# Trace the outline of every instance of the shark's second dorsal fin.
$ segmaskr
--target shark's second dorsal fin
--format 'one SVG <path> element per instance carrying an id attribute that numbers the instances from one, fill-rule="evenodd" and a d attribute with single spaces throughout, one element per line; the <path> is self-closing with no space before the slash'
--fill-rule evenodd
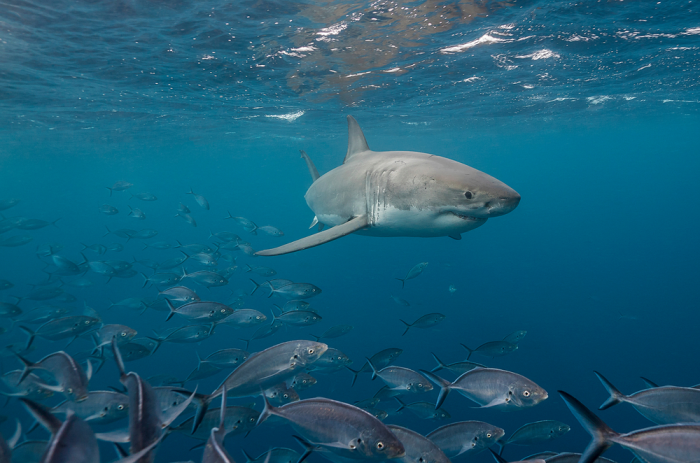
<path id="1" fill-rule="evenodd" d="M 364 135 L 358 123 L 353 117 L 348 115 L 347 117 L 348 123 L 348 130 L 349 134 L 348 143 L 348 149 L 343 163 L 347 163 L 351 158 L 354 155 L 361 152 L 370 151 Z"/>
<path id="2" fill-rule="evenodd" d="M 313 162 L 304 150 L 300 150 L 301 156 L 305 161 L 314 182 L 320 177 L 320 176 Z"/>

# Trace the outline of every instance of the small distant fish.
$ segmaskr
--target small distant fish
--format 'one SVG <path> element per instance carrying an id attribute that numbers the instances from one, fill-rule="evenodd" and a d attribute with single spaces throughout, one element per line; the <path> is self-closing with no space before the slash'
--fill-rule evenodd
<path id="1" fill-rule="evenodd" d="M 406 334 L 412 327 L 423 329 L 430 328 L 440 323 L 445 319 L 445 315 L 438 313 L 431 313 L 422 316 L 415 321 L 411 325 L 403 320 L 399 320 L 406 325 L 406 329 L 402 335 L 402 336 Z"/>
<path id="2" fill-rule="evenodd" d="M 222 276 L 214 272 L 206 271 L 200 271 L 188 274 L 184 269 L 182 279 L 189 278 L 193 279 L 196 282 L 208 288 L 222 286 L 228 285 L 228 280 Z"/>
<path id="3" fill-rule="evenodd" d="M 114 243 L 107 246 L 107 248 L 108 250 L 116 252 L 120 252 L 124 250 L 124 246 L 118 243 Z"/>
<path id="4" fill-rule="evenodd" d="M 37 324 L 44 323 L 50 320 L 60 318 L 60 317 L 69 313 L 70 309 L 66 307 L 54 306 L 38 306 L 26 313 L 23 318 L 19 320 L 22 323 Z"/>
<path id="5" fill-rule="evenodd" d="M 571 429 L 568 425 L 559 421 L 549 420 L 544 420 L 526 424 L 517 429 L 507 440 L 501 439 L 498 443 L 502 449 L 507 445 L 520 445 L 524 446 L 531 445 L 535 445 L 555 439 L 567 433 Z"/>
<path id="6" fill-rule="evenodd" d="M 233 219 L 241 225 L 243 229 L 255 235 L 256 233 L 255 231 L 257 227 L 255 223 L 244 217 L 235 217 L 231 215 L 230 211 L 226 211 L 228 212 L 228 216 L 223 219 Z"/>
<path id="7" fill-rule="evenodd" d="M 20 201 L 19 199 L 2 199 L 4 200 L 0 200 L 0 211 L 2 211 L 8 209 L 17 205 Z"/>
<path id="8" fill-rule="evenodd" d="M 273 318 L 273 322 L 278 321 L 286 325 L 297 326 L 311 326 L 321 321 L 322 317 L 315 312 L 307 311 L 290 311 L 288 312 L 284 312 L 279 315 L 275 315 L 272 311 Z"/>
<path id="9" fill-rule="evenodd" d="M 190 190 L 187 194 L 191 194 L 193 195 L 196 202 L 203 208 L 207 210 L 210 210 L 210 206 L 207 200 L 202 196 L 198 194 L 194 193 L 193 189 L 191 187 Z"/>
<path id="10" fill-rule="evenodd" d="M 491 341 L 493 342 L 488 342 L 481 345 L 475 349 L 472 349 L 463 344 L 461 344 L 469 353 L 467 360 L 475 353 L 490 357 L 498 357 L 506 355 L 518 349 L 518 345 L 504 341 Z"/>
<path id="11" fill-rule="evenodd" d="M 154 353 L 158 349 L 163 342 L 184 343 L 198 343 L 212 336 L 214 324 L 210 325 L 190 325 L 179 328 L 162 337 L 154 338 L 148 338 L 157 343 L 152 353 Z"/>
<path id="12" fill-rule="evenodd" d="M 369 360 L 375 368 L 382 369 L 392 364 L 403 352 L 403 350 L 398 348 L 387 348 L 373 355 Z M 363 372 L 372 373 L 372 368 L 369 362 L 366 362 L 361 369 L 356 371 L 348 368 L 354 375 L 351 385 L 354 385 L 359 374 Z"/>
<path id="13" fill-rule="evenodd" d="M 427 402 L 415 402 L 410 404 L 406 404 L 397 397 L 394 398 L 400 405 L 396 412 L 398 412 L 405 409 L 410 411 L 420 419 L 433 420 L 439 420 L 448 419 L 452 416 L 445 410 L 443 408 L 435 409 L 434 404 Z"/>
<path id="14" fill-rule="evenodd" d="M 421 275 L 424 270 L 427 266 L 429 262 L 423 262 L 417 264 L 409 270 L 409 271 L 403 279 L 399 278 L 396 278 L 397 280 L 402 281 L 402 289 L 405 285 L 405 281 L 408 280 L 413 279 Z"/>
<path id="15" fill-rule="evenodd" d="M 438 365 L 431 370 L 431 372 L 438 371 L 442 369 L 446 369 L 451 371 L 459 375 L 463 374 L 476 368 L 486 368 L 485 366 L 480 364 L 466 361 L 462 362 L 457 362 L 450 364 L 444 364 L 433 352 L 432 354 Z"/>
<path id="16" fill-rule="evenodd" d="M 332 348 L 329 347 L 308 370 L 323 370 L 327 372 L 338 370 L 348 365 L 352 364 L 352 360 L 344 353 L 338 349 Z"/>
<path id="17" fill-rule="evenodd" d="M 0 246 L 5 247 L 15 247 L 24 245 L 32 241 L 33 237 L 30 235 L 16 235 L 7 237 L 0 239 Z"/>
<path id="18" fill-rule="evenodd" d="M 419 393 L 431 391 L 433 387 L 429 380 L 419 373 L 407 368 L 396 366 L 389 366 L 379 370 L 376 369 L 369 359 L 367 359 L 369 364 L 372 369 L 372 381 L 378 377 L 392 390 L 404 393 Z"/>
<path id="19" fill-rule="evenodd" d="M 28 336 L 26 346 L 29 347 L 36 336 L 52 341 L 60 340 L 68 338 L 72 338 L 71 342 L 81 335 L 98 327 L 101 322 L 99 318 L 83 315 L 75 315 L 51 320 L 42 325 L 34 331 L 24 326 L 19 326 Z"/>
<path id="20" fill-rule="evenodd" d="M 294 388 L 295 390 L 300 391 L 307 389 L 316 384 L 317 382 L 316 378 L 305 372 L 301 372 L 294 377 L 290 382 L 290 387 Z"/>
<path id="21" fill-rule="evenodd" d="M 503 341 L 513 344 L 518 344 L 518 342 L 522 340 L 526 335 L 528 331 L 520 330 L 512 333 L 503 338 Z"/>
<path id="22" fill-rule="evenodd" d="M 129 205 L 130 211 L 129 216 L 138 219 L 143 220 L 147 219 L 145 214 L 141 209 L 137 208 L 133 208 Z"/>
<path id="23" fill-rule="evenodd" d="M 170 320 L 174 314 L 179 315 L 195 322 L 208 322 L 213 323 L 225 319 L 235 311 L 232 308 L 223 304 L 216 302 L 195 301 L 187 303 L 176 308 L 171 303 L 169 299 L 165 299 L 170 311 L 165 321 Z"/>
<path id="24" fill-rule="evenodd" d="M 210 363 L 220 368 L 226 368 L 235 367 L 245 361 L 250 355 L 247 351 L 234 348 L 228 348 L 219 350 L 211 354 L 199 362 L 202 363 Z"/>
<path id="25" fill-rule="evenodd" d="M 68 414 L 70 410 L 84 420 L 92 422 L 94 424 L 108 424 L 119 420 L 128 416 L 129 410 L 128 405 L 128 396 L 122 393 L 111 391 L 90 391 L 86 399 L 78 403 L 67 400 L 57 405 L 50 410 L 54 414 Z"/>
<path id="26" fill-rule="evenodd" d="M 156 201 L 157 197 L 154 195 L 150 193 L 141 193 L 137 194 L 132 194 L 130 198 L 135 198 L 139 199 L 143 201 Z"/>
<path id="27" fill-rule="evenodd" d="M 149 277 L 142 273 L 144 280 L 143 288 L 150 283 L 151 285 L 158 286 L 170 286 L 176 284 L 181 280 L 182 276 L 177 274 L 171 273 L 157 273 Z"/>
<path id="28" fill-rule="evenodd" d="M 265 315 L 258 311 L 253 309 L 238 309 L 219 323 L 222 323 L 237 328 L 252 326 L 265 322 L 268 319 Z M 279 322 L 277 325 L 282 326 Z"/>
<path id="29" fill-rule="evenodd" d="M 128 229 L 119 229 L 112 232 L 109 227 L 105 226 L 106 230 L 107 228 L 107 233 L 102 237 L 110 235 L 108 234 L 113 234 L 119 237 L 129 240 L 133 234 L 134 234 L 138 231 L 134 230 Z"/>
<path id="30" fill-rule="evenodd" d="M 186 287 L 182 286 L 174 286 L 158 293 L 171 301 L 182 302 L 187 303 L 201 300 L 199 296 L 192 290 Z"/>
<path id="31" fill-rule="evenodd" d="M 197 227 L 197 223 L 195 219 L 189 214 L 185 213 L 178 213 L 174 216 L 176 217 L 180 217 L 188 223 L 194 227 Z"/>
<path id="32" fill-rule="evenodd" d="M 245 264 L 246 268 L 245 272 L 252 272 L 262 276 L 268 277 L 276 275 L 277 273 L 275 270 L 267 267 L 257 266 L 252 266 L 248 264 Z"/>
<path id="33" fill-rule="evenodd" d="M 118 209 L 110 205 L 104 204 L 99 207 L 99 211 L 102 213 L 106 215 L 115 215 L 119 213 Z"/>
<path id="34" fill-rule="evenodd" d="M 203 265 L 207 267 L 214 267 L 218 265 L 217 258 L 216 254 L 210 253 L 200 253 L 189 256 L 190 261 L 196 262 Z"/>
<path id="35" fill-rule="evenodd" d="M 450 285 L 448 289 L 448 290 L 450 293 L 454 293 L 458 290 L 457 289 L 455 285 Z"/>
<path id="36" fill-rule="evenodd" d="M 189 214 L 191 212 L 189 208 L 185 205 L 183 203 L 179 203 L 178 210 L 178 212 L 181 212 L 185 214 Z"/>
<path id="37" fill-rule="evenodd" d="M 92 367 L 88 361 L 88 369 L 87 373 L 83 371 L 82 367 L 69 355 L 62 351 L 60 351 L 49 355 L 34 363 L 18 355 L 17 356 L 24 366 L 19 383 L 30 373 L 36 370 L 48 371 L 54 378 L 57 384 L 53 385 L 45 384 L 39 384 L 42 388 L 62 393 L 70 400 L 74 402 L 79 402 L 88 398 L 88 382 L 92 373 Z"/>
<path id="38" fill-rule="evenodd" d="M 58 228 L 56 224 L 60 220 L 60 218 L 50 222 L 38 219 L 28 219 L 23 221 L 15 227 L 22 230 L 37 230 L 45 227 L 49 225 L 53 225 Z"/>
<path id="39" fill-rule="evenodd" d="M 113 191 L 124 191 L 128 189 L 134 185 L 130 183 L 125 181 L 118 181 L 110 188 L 111 187 L 106 187 L 110 192 L 110 196 L 112 196 Z"/>
<path id="40" fill-rule="evenodd" d="M 245 342 L 247 350 L 251 341 L 256 340 L 263 339 L 273 335 L 282 328 L 284 324 L 277 322 L 278 323 L 273 323 L 259 327 L 248 339 L 240 338 L 241 341 Z M 233 313 L 234 317 L 238 311 Z"/>
<path id="41" fill-rule="evenodd" d="M 265 396 L 271 404 L 282 405 L 300 400 L 298 393 L 292 388 L 287 386 L 285 382 L 283 382 L 263 391 Z"/>
<path id="42" fill-rule="evenodd" d="M 387 426 L 401 442 L 405 450 L 405 456 L 400 459 L 403 463 L 451 463 L 450 459 L 444 453 L 433 441 L 416 432 L 406 428 L 394 425 Z"/>
<path id="43" fill-rule="evenodd" d="M 310 336 L 314 337 L 318 341 L 325 338 L 326 339 L 336 338 L 345 335 L 351 331 L 355 327 L 351 325 L 337 325 L 330 328 L 320 336 L 312 335 Z"/>
<path id="44" fill-rule="evenodd" d="M 137 239 L 149 239 L 157 235 L 158 231 L 157 230 L 149 229 L 143 229 L 131 235 L 130 238 Z"/>
<path id="45" fill-rule="evenodd" d="M 261 232 L 266 235 L 271 236 L 277 237 L 284 236 L 283 232 L 277 228 L 272 226 L 263 226 L 259 227 L 256 227 L 249 231 L 254 234 L 253 231 L 257 232 Z"/>
<path id="46" fill-rule="evenodd" d="M 228 242 L 234 242 L 240 240 L 239 236 L 231 232 L 226 231 L 220 232 L 215 233 L 210 230 L 210 234 L 209 238 L 215 237 L 223 241 Z"/>
<path id="47" fill-rule="evenodd" d="M 407 301 L 399 297 L 392 295 L 391 296 L 391 297 L 397 304 L 405 307 L 409 307 L 410 305 L 411 304 Z"/>
<path id="48" fill-rule="evenodd" d="M 14 287 L 14 284 L 7 280 L 1 279 L 0 280 L 0 290 L 6 290 L 11 288 Z"/>
<path id="49" fill-rule="evenodd" d="M 83 249 L 80 251 L 82 252 L 86 250 L 89 250 L 101 255 L 105 253 L 108 249 L 103 245 L 99 244 L 87 245 L 83 243 L 80 243 L 83 245 Z"/>
<path id="50" fill-rule="evenodd" d="M 470 456 L 480 452 L 494 445 L 504 434 L 504 430 L 491 424 L 479 421 L 463 421 L 446 425 L 439 428 L 428 434 L 426 437 L 436 444 L 444 453 L 448 458 L 453 459 L 458 456 L 464 454 Z"/>

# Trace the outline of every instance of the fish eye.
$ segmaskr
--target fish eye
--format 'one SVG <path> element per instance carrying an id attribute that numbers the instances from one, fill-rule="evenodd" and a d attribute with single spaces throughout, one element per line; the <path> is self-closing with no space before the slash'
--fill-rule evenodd
<path id="1" fill-rule="evenodd" d="M 464 195 L 466 198 L 467 199 L 471 199 L 473 198 L 473 194 L 469 191 L 466 191 L 464 194 Z"/>
<path id="2" fill-rule="evenodd" d="M 486 436 L 487 438 L 491 438 L 492 436 L 492 434 L 491 433 L 487 433 Z"/>
<path id="3" fill-rule="evenodd" d="M 349 447 L 351 450 L 355 450 L 356 448 L 356 446 L 354 444 L 350 444 Z"/>
<path id="4" fill-rule="evenodd" d="M 285 393 L 283 396 L 284 400 L 285 399 L 289 398 L 289 395 Z"/>
<path id="5" fill-rule="evenodd" d="M 86 320 L 85 323 L 87 325 L 91 322 L 88 320 Z"/>
<path id="6" fill-rule="evenodd" d="M 221 309 L 221 313 L 225 313 L 226 312 L 225 309 Z"/>
<path id="7" fill-rule="evenodd" d="M 121 336 L 124 337 L 128 334 L 125 332 L 121 332 Z"/>
<path id="8" fill-rule="evenodd" d="M 523 392 L 523 394 L 525 397 L 529 397 L 530 396 L 530 392 L 526 390 L 526 391 Z"/>
<path id="9" fill-rule="evenodd" d="M 119 410 L 123 410 L 125 408 L 124 405 L 121 404 L 117 406 L 118 411 Z"/>
<path id="10" fill-rule="evenodd" d="M 418 387 L 422 387 L 423 386 L 422 383 L 418 383 Z"/>
<path id="11" fill-rule="evenodd" d="M 308 351 L 309 354 L 312 354 L 316 351 L 312 348 L 309 348 Z"/>
<path id="12" fill-rule="evenodd" d="M 377 449 L 382 450 L 384 448 L 384 444 L 382 442 L 378 442 L 376 445 Z"/>
<path id="13" fill-rule="evenodd" d="M 73 392 L 72 388 L 69 388 L 65 391 L 70 394 Z"/>

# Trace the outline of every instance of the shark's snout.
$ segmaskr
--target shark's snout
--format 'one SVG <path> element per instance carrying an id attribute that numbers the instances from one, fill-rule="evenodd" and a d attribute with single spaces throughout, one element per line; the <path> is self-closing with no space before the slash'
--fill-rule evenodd
<path id="1" fill-rule="evenodd" d="M 505 195 L 503 195 L 489 202 L 488 211 L 488 217 L 494 217 L 501 216 L 507 214 L 515 209 L 519 204 L 521 197 L 518 193 L 513 190 Z"/>

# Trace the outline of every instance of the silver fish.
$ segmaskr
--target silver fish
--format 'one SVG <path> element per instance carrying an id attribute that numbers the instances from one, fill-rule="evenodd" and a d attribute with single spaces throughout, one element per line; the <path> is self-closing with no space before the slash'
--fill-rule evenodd
<path id="1" fill-rule="evenodd" d="M 465 453 L 472 455 L 478 453 L 495 444 L 504 434 L 504 430 L 491 424 L 479 421 L 461 421 L 463 422 L 452 423 L 441 427 L 428 434 L 426 437 L 436 444 L 444 453 L 450 459 L 454 458 Z"/>
<path id="2" fill-rule="evenodd" d="M 520 330 L 512 333 L 504 337 L 503 341 L 513 344 L 517 344 L 520 341 L 526 336 L 527 332 L 528 331 Z"/>
<path id="3" fill-rule="evenodd" d="M 106 215 L 115 215 L 119 213 L 118 209 L 110 205 L 104 204 L 98 208 L 100 212 Z"/>
<path id="4" fill-rule="evenodd" d="M 405 456 L 401 457 L 399 461 L 403 463 L 450 463 L 449 459 L 439 447 L 429 439 L 409 429 L 394 425 L 388 425 L 389 430 L 396 436 L 403 445 L 405 450 Z"/>
<path id="5" fill-rule="evenodd" d="M 140 220 L 144 220 L 146 219 L 146 215 L 145 214 L 141 209 L 137 208 L 133 208 L 129 205 L 130 211 L 129 216 Z"/>
<path id="6" fill-rule="evenodd" d="M 234 310 L 229 306 L 216 302 L 195 301 L 182 305 L 177 308 L 173 306 L 169 299 L 165 299 L 170 311 L 165 321 L 170 320 L 173 315 L 177 314 L 195 322 L 203 322 L 214 323 L 223 320 L 233 314 Z"/>
<path id="7" fill-rule="evenodd" d="M 250 272 L 255 273 L 262 276 L 266 276 L 267 277 L 276 275 L 277 272 L 273 269 L 268 267 L 257 266 L 253 266 L 246 264 L 246 268 L 245 272 Z"/>
<path id="8" fill-rule="evenodd" d="M 345 354 L 339 350 L 334 348 L 328 348 L 309 369 L 317 370 L 332 371 L 337 370 L 352 363 L 352 360 Z"/>
<path id="9" fill-rule="evenodd" d="M 286 381 L 273 386 L 264 390 L 263 393 L 270 403 L 277 405 L 282 405 L 300 400 L 298 393 L 291 387 L 287 386 Z"/>
<path id="10" fill-rule="evenodd" d="M 390 365 L 402 354 L 403 350 L 398 348 L 387 348 L 373 355 L 369 360 L 375 368 L 382 369 Z M 359 374 L 363 372 L 372 373 L 372 368 L 368 362 L 366 362 L 361 369 L 356 371 L 348 368 L 354 375 L 351 386 L 355 383 Z"/>
<path id="11" fill-rule="evenodd" d="M 132 186 L 134 185 L 130 183 L 125 181 L 118 181 L 110 188 L 111 187 L 106 187 L 110 192 L 110 196 L 112 195 L 113 191 L 122 191 L 126 190 Z"/>
<path id="12" fill-rule="evenodd" d="M 245 230 L 250 232 L 253 234 L 257 234 L 253 231 L 255 231 L 256 225 L 251 221 L 246 218 L 242 217 L 235 217 L 231 215 L 230 211 L 226 211 L 228 212 L 228 216 L 223 219 L 232 219 L 239 223 Z"/>
<path id="13" fill-rule="evenodd" d="M 190 191 L 186 194 L 190 194 L 193 195 L 195 200 L 198 204 L 198 205 L 207 210 L 209 210 L 210 206 L 207 200 L 202 196 L 193 192 L 192 188 L 190 188 Z"/>
<path id="14" fill-rule="evenodd" d="M 246 348 L 247 350 L 251 341 L 265 338 L 271 336 L 278 331 L 284 326 L 282 323 L 277 322 L 273 323 L 259 327 L 248 339 L 241 338 L 246 344 Z"/>
<path id="15" fill-rule="evenodd" d="M 122 244 L 118 243 L 113 243 L 107 246 L 107 248 L 108 250 L 116 252 L 120 252 L 124 250 L 124 246 Z"/>
<path id="16" fill-rule="evenodd" d="M 196 219 L 189 214 L 187 213 L 178 212 L 175 216 L 176 217 L 180 217 L 186 222 L 194 227 L 197 227 L 197 224 Z"/>
<path id="17" fill-rule="evenodd" d="M 182 286 L 175 286 L 177 287 L 172 287 L 158 293 L 162 296 L 172 301 L 188 303 L 190 302 L 201 301 L 200 297 L 192 290 L 186 287 Z"/>
<path id="18" fill-rule="evenodd" d="M 406 334 L 412 327 L 423 329 L 430 328 L 440 323 L 445 319 L 445 315 L 438 313 L 431 313 L 422 316 L 412 323 L 410 324 L 400 319 L 400 321 L 406 325 L 406 329 L 402 335 L 402 336 Z"/>
<path id="19" fill-rule="evenodd" d="M 20 381 L 23 373 L 20 369 L 6 373 L 0 378 L 10 390 L 9 392 L 0 391 L 0 394 L 10 397 L 24 397 L 36 401 L 45 400 L 55 395 L 52 390 L 44 388 L 45 379 L 34 374 L 29 373 L 20 384 Z"/>
<path id="20" fill-rule="evenodd" d="M 305 311 L 291 311 L 289 312 L 284 312 L 280 315 L 276 315 L 272 311 L 273 318 L 273 322 L 278 321 L 286 325 L 295 326 L 311 326 L 321 321 L 322 317 L 315 312 Z"/>
<path id="21" fill-rule="evenodd" d="M 259 311 L 252 309 L 240 309 L 235 311 L 225 319 L 218 322 L 234 327 L 245 327 L 257 325 L 266 321 L 267 317 Z"/>
<path id="22" fill-rule="evenodd" d="M 106 225 L 107 233 L 102 237 L 110 235 L 108 234 L 113 234 L 119 237 L 129 240 L 136 232 L 136 230 L 128 229 L 121 229 L 115 230 L 113 233 Z"/>
<path id="23" fill-rule="evenodd" d="M 86 399 L 77 403 L 75 402 L 65 401 L 51 409 L 51 412 L 55 414 L 66 414 L 73 412 L 82 419 L 97 424 L 105 424 L 114 422 L 127 417 L 129 401 L 128 396 L 119 392 L 111 391 L 90 391 Z"/>
<path id="24" fill-rule="evenodd" d="M 641 415 L 656 424 L 693 423 L 700 422 L 700 389 L 669 386 L 658 387 L 644 390 L 628 396 L 623 394 L 600 373 L 594 372 L 611 396 L 600 406 L 599 410 L 604 410 L 620 402 L 626 402 L 633 406 Z"/>
<path id="25" fill-rule="evenodd" d="M 143 229 L 133 234 L 129 237 L 131 238 L 138 239 L 149 239 L 156 236 L 159 232 L 153 229 Z"/>
<path id="26" fill-rule="evenodd" d="M 250 355 L 248 352 L 240 349 L 232 348 L 227 348 L 215 352 L 206 357 L 202 362 L 210 363 L 222 368 L 235 367 L 246 360 Z"/>
<path id="27" fill-rule="evenodd" d="M 535 445 L 555 439 L 567 433 L 571 429 L 568 425 L 559 421 L 549 420 L 544 420 L 526 424 L 517 429 L 507 440 L 503 439 L 499 442 L 501 449 L 507 445 Z"/>
<path id="28" fill-rule="evenodd" d="M 404 447 L 397 437 L 379 420 L 369 413 L 352 405 L 323 398 L 316 398 L 293 402 L 281 407 L 274 407 L 265 399 L 265 407 L 258 420 L 258 426 L 271 416 L 278 416 L 288 421 L 295 431 L 308 441 L 313 442 L 314 450 L 331 453 L 340 457 L 355 460 L 373 459 L 375 460 L 396 458 L 405 455 Z"/>
<path id="29" fill-rule="evenodd" d="M 163 337 L 153 338 L 148 337 L 157 344 L 151 353 L 154 353 L 160 346 L 163 342 L 186 343 L 198 343 L 212 336 L 214 325 L 190 325 L 178 328 Z"/>
<path id="30" fill-rule="evenodd" d="M 413 414 L 422 419 L 439 420 L 447 419 L 451 417 L 449 413 L 442 408 L 435 409 L 434 404 L 427 402 L 415 402 L 410 404 L 406 404 L 397 397 L 393 398 L 398 401 L 401 406 L 395 411 L 398 412 L 404 409 L 411 411 Z"/>
<path id="31" fill-rule="evenodd" d="M 461 344 L 469 353 L 467 360 L 475 353 L 490 357 L 498 357 L 506 355 L 518 349 L 518 345 L 503 341 L 492 341 L 481 345 L 475 349 L 472 349 L 463 344 Z"/>
<path id="32" fill-rule="evenodd" d="M 437 402 L 436 408 L 440 408 L 450 390 L 455 390 L 464 396 L 480 405 L 480 408 L 492 408 L 502 411 L 531 407 L 547 399 L 548 395 L 546 391 L 530 380 L 518 374 L 508 371 L 490 368 L 479 368 L 466 372 L 451 383 L 430 372 L 421 370 L 428 378 L 441 388 Z"/>
<path id="33" fill-rule="evenodd" d="M 209 238 L 210 238 L 214 237 L 226 242 L 234 242 L 239 240 L 240 238 L 239 236 L 231 232 L 226 231 L 220 232 L 215 233 L 210 230 L 210 233 Z"/>
<path id="34" fill-rule="evenodd" d="M 391 296 L 391 297 L 397 304 L 405 307 L 409 307 L 410 305 L 411 304 L 407 301 L 399 297 L 392 295 Z"/>
<path id="35" fill-rule="evenodd" d="M 192 278 L 196 282 L 208 288 L 222 286 L 228 285 L 228 280 L 222 276 L 214 272 L 206 271 L 200 271 L 188 274 L 184 269 L 182 279 L 188 278 Z"/>
<path id="36" fill-rule="evenodd" d="M 275 227 L 267 225 L 269 226 L 263 226 L 257 227 L 257 226 L 248 231 L 251 233 L 256 232 L 262 232 L 264 235 L 276 237 L 284 236 L 284 233 L 279 229 Z"/>
<path id="37" fill-rule="evenodd" d="M 178 212 L 186 213 L 190 213 L 190 209 L 185 205 L 181 203 L 179 203 L 178 210 Z"/>
<path id="38" fill-rule="evenodd" d="M 229 397 L 236 397 L 257 396 L 263 390 L 273 386 L 293 377 L 318 359 L 328 348 L 326 344 L 310 341 L 299 340 L 282 343 L 268 348 L 251 356 L 230 374 L 212 394 L 198 398 L 199 407 L 193 425 L 193 431 L 198 427 L 212 399 L 221 394 L 225 385 L 228 391 Z"/>
<path id="39" fill-rule="evenodd" d="M 486 368 L 484 365 L 476 363 L 465 361 L 461 362 L 457 362 L 450 364 L 445 364 L 433 353 L 431 353 L 438 365 L 431 370 L 431 372 L 440 371 L 438 370 L 446 369 L 460 375 L 472 370 L 476 368 Z"/>
<path id="40" fill-rule="evenodd" d="M 582 463 L 591 463 L 611 446 L 616 443 L 629 450 L 643 462 L 652 463 L 690 462 L 700 460 L 700 425 L 690 424 L 662 425 L 621 434 L 614 431 L 576 399 L 565 392 L 559 391 L 560 395 L 572 413 L 588 433 L 592 436 L 592 440 L 579 460 Z"/>
<path id="41" fill-rule="evenodd" d="M 143 288 L 149 283 L 155 286 L 168 286 L 179 283 L 183 276 L 177 274 L 171 273 L 157 273 L 149 277 L 142 273 L 144 280 Z"/>
<path id="42" fill-rule="evenodd" d="M 8 209 L 17 205 L 20 201 L 19 199 L 13 199 L 6 199 L 0 200 L 0 211 L 2 211 Z"/>
<path id="43" fill-rule="evenodd" d="M 87 245 L 83 243 L 80 243 L 83 245 L 83 249 L 81 251 L 89 250 L 101 255 L 105 253 L 107 250 L 106 246 L 99 244 Z"/>
<path id="44" fill-rule="evenodd" d="M 30 346 L 36 336 L 52 341 L 54 341 L 68 338 L 72 338 L 71 342 L 79 336 L 95 329 L 101 324 L 101 319 L 84 315 L 75 315 L 52 320 L 42 325 L 34 331 L 24 326 L 19 326 L 29 337 L 26 346 Z"/>
<path id="45" fill-rule="evenodd" d="M 312 335 L 314 337 L 318 340 L 323 339 L 327 339 L 336 338 L 345 335 L 351 331 L 355 327 L 351 325 L 337 325 L 330 328 L 320 336 Z"/>
<path id="46" fill-rule="evenodd" d="M 309 388 L 316 384 L 317 382 L 316 378 L 305 372 L 300 372 L 288 381 L 289 386 L 293 388 L 298 391 L 301 391 Z"/>
<path id="47" fill-rule="evenodd" d="M 135 198 L 139 199 L 143 201 L 156 201 L 157 199 L 158 198 L 154 195 L 150 193 L 140 193 L 136 194 L 132 194 L 130 198 Z"/>
<path id="48" fill-rule="evenodd" d="M 64 315 L 70 313 L 71 309 L 66 307 L 58 306 L 50 306 L 38 306 L 26 313 L 20 321 L 23 323 L 35 324 L 44 323 L 50 320 L 60 318 Z"/>
<path id="49" fill-rule="evenodd" d="M 406 280 L 414 279 L 415 278 L 422 274 L 422 273 L 427 266 L 429 262 L 423 262 L 417 264 L 410 269 L 404 278 L 396 278 L 397 280 L 402 281 L 402 288 L 404 288 Z"/>
<path id="50" fill-rule="evenodd" d="M 283 286 L 278 289 L 272 288 L 268 297 L 270 297 L 275 294 L 287 299 L 307 299 L 318 295 L 322 292 L 320 288 L 312 284 L 306 283 L 294 283 Z"/>
<path id="51" fill-rule="evenodd" d="M 29 219 L 25 220 L 18 224 L 17 224 L 16 228 L 23 230 L 37 230 L 45 227 L 49 225 L 54 225 L 57 229 L 56 222 L 62 219 L 59 218 L 51 222 L 46 221 L 38 219 Z"/>
<path id="52" fill-rule="evenodd" d="M 28 243 L 33 240 L 33 236 L 29 235 L 15 235 L 10 237 L 0 238 L 0 246 L 5 247 L 16 247 L 24 245 Z"/>
<path id="53" fill-rule="evenodd" d="M 42 388 L 62 393 L 70 400 L 74 402 L 79 402 L 88 399 L 88 382 L 92 374 L 92 365 L 88 362 L 87 374 L 82 368 L 72 357 L 63 351 L 60 351 L 49 355 L 34 363 L 18 355 L 17 356 L 24 366 L 18 385 L 32 372 L 36 370 L 43 370 L 49 372 L 58 384 L 52 385 L 45 383 L 36 383 Z"/>
<path id="54" fill-rule="evenodd" d="M 407 368 L 395 366 L 388 366 L 378 371 L 371 362 L 370 359 L 367 359 L 369 364 L 372 369 L 372 381 L 378 377 L 383 380 L 391 390 L 407 393 L 416 393 L 427 392 L 433 389 L 432 383 L 422 375 L 414 371 Z"/>
<path id="55" fill-rule="evenodd" d="M 238 406 L 227 406 L 226 411 L 225 428 L 229 434 L 243 434 L 247 433 L 253 429 L 260 413 L 253 409 L 248 407 Z M 194 439 L 201 440 L 206 440 L 212 427 L 216 426 L 216 423 L 220 423 L 220 408 L 209 409 L 205 414 L 200 425 L 194 433 L 192 433 L 192 427 L 195 417 L 191 417 L 172 429 L 173 431 L 184 434 Z"/>

